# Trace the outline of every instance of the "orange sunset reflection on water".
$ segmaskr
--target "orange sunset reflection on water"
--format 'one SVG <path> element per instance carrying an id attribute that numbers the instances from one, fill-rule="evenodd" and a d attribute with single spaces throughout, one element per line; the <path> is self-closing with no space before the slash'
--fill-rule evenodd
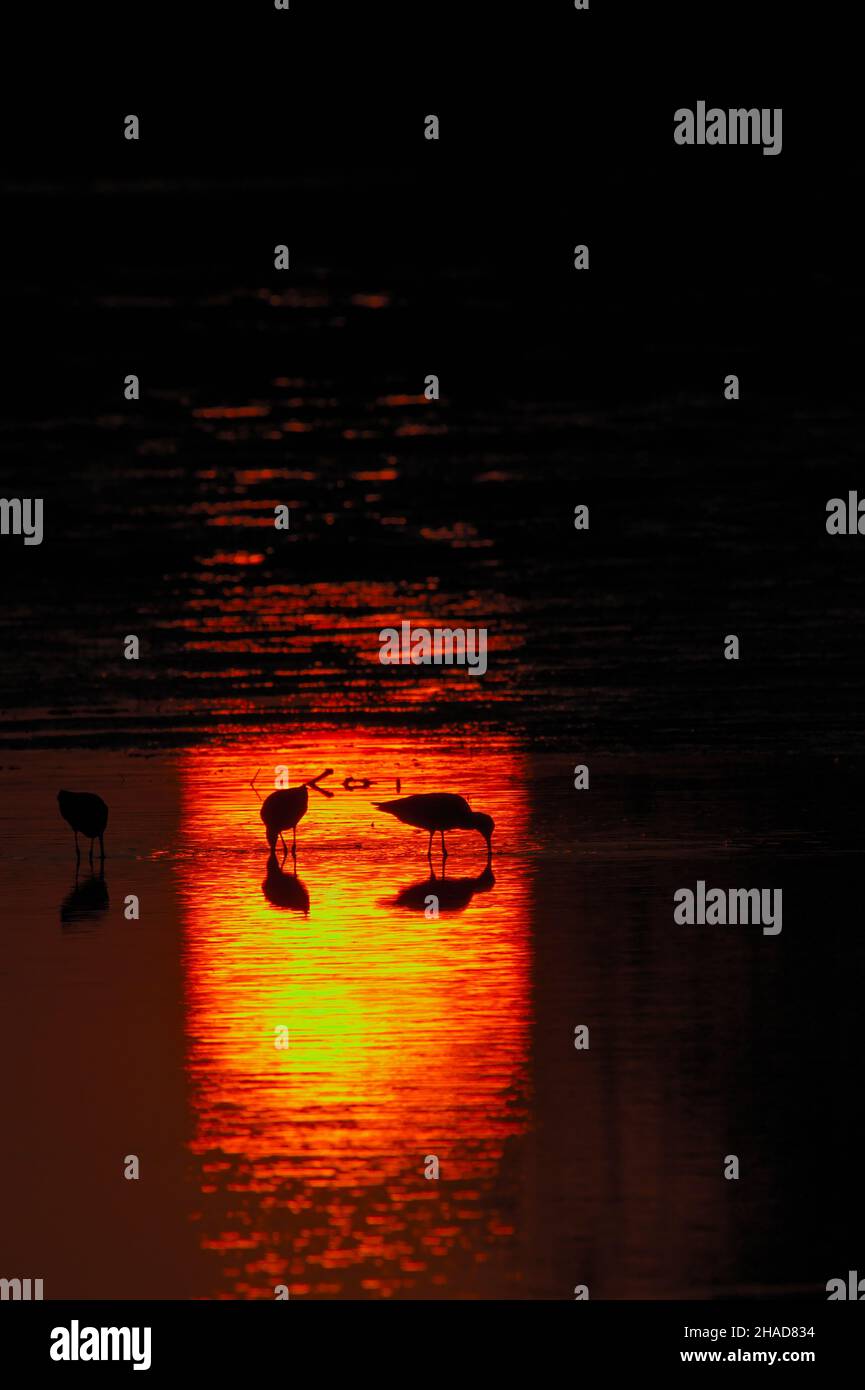
<path id="1" fill-rule="evenodd" d="M 178 868 L 183 921 L 188 1071 L 194 1115 L 193 1151 L 200 1165 L 200 1245 L 218 1262 L 217 1296 L 273 1298 L 275 1284 L 286 1283 L 292 1297 L 473 1296 L 499 1288 L 515 1236 L 512 1149 L 526 1129 L 530 960 L 528 885 L 507 854 L 526 835 L 525 760 L 507 741 L 492 741 L 480 751 L 465 742 L 342 731 L 302 742 L 257 736 L 229 749 L 197 748 L 180 755 L 184 848 Z M 399 824 L 372 806 L 374 801 L 431 790 L 457 791 L 496 819 L 492 876 L 481 837 L 464 831 L 449 835 L 446 879 L 437 854 L 431 883 L 425 833 Z M 269 860 L 251 776 L 266 796 L 278 765 L 287 765 L 292 786 L 333 767 L 329 799 L 311 790 L 309 811 L 298 827 L 298 877 Z M 441 899 L 438 921 L 424 916 L 430 892 Z M 423 1176 L 429 1154 L 440 1160 L 439 1181 Z M 371 788 L 344 789 L 346 777 L 371 779 Z M 288 1050 L 275 1046 L 279 1028 L 288 1028 Z"/>

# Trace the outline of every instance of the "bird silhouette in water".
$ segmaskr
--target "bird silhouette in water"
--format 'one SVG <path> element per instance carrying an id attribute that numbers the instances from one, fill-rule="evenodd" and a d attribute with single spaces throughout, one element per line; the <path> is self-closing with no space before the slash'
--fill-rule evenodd
<path id="1" fill-rule="evenodd" d="M 79 884 L 77 866 L 74 886 L 62 902 L 60 912 L 61 923 L 66 927 L 79 923 L 96 919 L 109 908 L 109 897 L 108 888 L 104 878 L 104 863 L 98 876 L 93 874 Z"/>
<path id="2" fill-rule="evenodd" d="M 288 849 L 282 832 L 291 828 L 293 835 L 292 850 L 293 856 L 296 860 L 296 832 L 298 823 L 307 812 L 309 799 L 307 786 L 303 784 L 296 787 L 275 791 L 266 797 L 260 809 L 260 817 L 265 826 L 267 841 L 272 854 L 275 854 L 277 838 L 281 839 L 286 857 Z"/>
<path id="3" fill-rule="evenodd" d="M 275 851 L 271 851 L 268 859 L 265 879 L 262 884 L 262 890 L 266 899 L 275 906 L 292 910 L 308 915 L 310 906 L 309 893 L 304 883 L 294 874 L 286 874 L 277 859 Z"/>
<path id="4" fill-rule="evenodd" d="M 465 909 L 476 893 L 491 891 L 495 885 L 495 879 L 489 864 L 479 876 L 453 879 L 437 878 L 434 874 L 428 879 L 401 889 L 394 900 L 394 905 L 416 912 L 427 910 L 429 896 L 434 895 L 437 900 L 438 908 L 443 912 L 459 913 Z"/>
<path id="5" fill-rule="evenodd" d="M 296 861 L 296 827 L 308 809 L 308 788 L 311 787 L 322 796 L 329 799 L 333 797 L 333 793 L 316 785 L 321 781 L 332 775 L 332 769 L 328 768 L 317 777 L 292 788 L 276 790 L 263 800 L 260 810 L 260 817 L 265 826 L 267 840 L 271 853 L 275 853 L 277 837 L 282 840 L 284 851 L 284 860 L 288 853 L 287 845 L 282 834 L 284 830 L 291 829 L 293 833 L 292 853 Z M 249 785 L 255 787 L 255 777 Z"/>
<path id="6" fill-rule="evenodd" d="M 105 859 L 104 842 L 103 838 L 108 818 L 108 807 L 102 798 L 95 794 L 72 792 L 62 789 L 57 796 L 60 813 L 74 830 L 77 861 L 80 862 L 79 833 L 84 835 L 90 839 L 89 863 L 93 864 L 93 845 L 95 838 L 99 839 L 101 860 Z"/>
<path id="7" fill-rule="evenodd" d="M 476 830 L 486 840 L 489 864 L 492 858 L 491 839 L 495 827 L 492 817 L 482 812 L 473 812 L 464 798 L 458 795 L 445 793 L 426 793 L 374 804 L 378 808 L 393 816 L 403 823 L 429 831 L 428 860 L 432 860 L 432 844 L 434 833 L 440 833 L 443 859 L 448 857 L 444 836 L 445 832 L 457 829 Z"/>

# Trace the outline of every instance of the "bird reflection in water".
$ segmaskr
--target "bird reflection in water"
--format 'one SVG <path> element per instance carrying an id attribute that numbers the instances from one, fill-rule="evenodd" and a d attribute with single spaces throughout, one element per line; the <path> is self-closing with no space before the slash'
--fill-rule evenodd
<path id="1" fill-rule="evenodd" d="M 309 893 L 304 883 L 293 873 L 284 873 L 283 867 L 286 855 L 280 864 L 273 850 L 268 859 L 265 879 L 262 884 L 262 891 L 266 899 L 274 906 L 308 914 L 310 906 Z"/>
<path id="2" fill-rule="evenodd" d="M 479 876 L 459 878 L 436 877 L 434 872 L 429 878 L 400 890 L 393 902 L 395 906 L 414 911 L 425 911 L 429 905 L 428 900 L 433 895 L 437 900 L 439 912 L 459 913 L 467 907 L 476 893 L 489 892 L 495 885 L 495 878 L 489 864 Z"/>
<path id="3" fill-rule="evenodd" d="M 91 874 L 80 882 L 77 870 L 73 887 L 63 901 L 60 908 L 60 918 L 63 925 L 69 926 L 79 923 L 96 920 L 109 908 L 109 895 L 103 868 L 99 874 Z"/>

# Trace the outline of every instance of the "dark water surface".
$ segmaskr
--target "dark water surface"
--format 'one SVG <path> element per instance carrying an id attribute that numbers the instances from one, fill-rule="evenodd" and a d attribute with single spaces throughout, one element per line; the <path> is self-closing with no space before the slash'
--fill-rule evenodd
<path id="1" fill-rule="evenodd" d="M 367 92 L 349 121 L 332 83 L 279 79 L 277 118 L 229 96 L 170 115 L 161 97 L 148 105 L 139 147 L 76 102 L 16 114 L 2 173 L 3 395 L 0 496 L 45 498 L 44 542 L 0 541 L 0 1186 L 0 1276 L 44 1278 L 46 1297 L 271 1298 L 277 1283 L 306 1298 L 570 1298 L 581 1283 L 598 1299 L 814 1294 L 862 1264 L 859 1129 L 865 571 L 861 537 L 828 537 L 825 503 L 862 483 L 859 171 L 832 175 L 835 105 L 785 111 L 785 154 L 675 148 L 666 87 L 635 104 L 575 78 L 582 60 L 568 48 L 574 71 L 542 101 L 443 107 L 445 140 L 426 149 L 419 122 L 427 95 Z M 394 795 L 459 791 L 497 820 L 491 876 L 479 837 L 453 834 L 446 879 L 431 882 L 423 834 L 384 820 L 371 803 Z M 410 623 L 489 629 L 488 672 L 380 665 L 380 629 Z M 675 926 L 673 892 L 706 884 L 783 890 L 783 929 Z M 281 763 L 295 783 L 334 768 L 299 828 L 298 877 L 268 864 L 252 776 L 266 792 Z M 56 810 L 58 788 L 98 791 L 111 805 L 104 878 L 75 872 L 72 837 Z M 591 272 L 574 272 L 573 247 L 591 244 Z M 591 790 L 574 791 L 574 765 L 590 767 Z M 273 248 L 290 245 L 290 271 L 274 270 Z M 740 375 L 741 399 L 724 401 L 726 374 Z M 127 374 L 140 375 L 141 400 L 123 399 Z M 273 530 L 275 506 L 290 507 L 290 531 Z M 573 529 L 577 504 L 590 507 L 590 530 Z M 141 1160 L 139 1182 L 122 1177 L 128 1154 Z M 740 661 L 723 659 L 727 635 L 739 636 Z M 440 376 L 440 400 L 423 398 L 427 375 Z M 140 660 L 123 659 L 127 635 L 140 638 Z"/>
<path id="2" fill-rule="evenodd" d="M 7 178 L 3 293 L 10 344 L 0 464 L 2 495 L 45 497 L 45 541 L 38 548 L 4 537 L 0 621 L 0 741 L 13 746 L 176 744 L 264 722 L 339 725 L 381 721 L 457 730 L 467 722 L 553 746 L 561 732 L 603 751 L 860 752 L 865 584 L 856 539 L 826 535 L 826 500 L 854 488 L 861 455 L 861 389 L 855 373 L 858 288 L 842 280 L 848 224 L 836 229 L 833 260 L 800 262 L 797 248 L 823 225 L 802 192 L 803 158 L 691 169 L 686 187 L 672 180 L 672 157 L 584 168 L 596 256 L 589 276 L 572 270 L 571 228 L 583 205 L 534 151 L 507 158 L 481 142 L 428 167 L 393 146 L 393 166 L 315 168 L 308 127 L 292 157 L 314 167 L 285 177 L 285 151 L 223 129 L 212 148 L 184 127 L 143 148 L 137 177 L 112 147 L 113 177 L 102 177 L 90 130 L 69 146 L 73 178 Z M 380 667 L 378 632 L 403 620 L 489 629 L 488 674 Z M 698 238 L 672 237 L 669 222 L 648 220 L 634 246 L 631 207 L 665 188 L 669 218 L 712 211 Z M 743 385 L 739 402 L 723 400 L 723 379 L 735 368 Z M 273 245 L 291 241 L 291 270 L 273 270 Z M 722 659 L 726 633 L 742 642 L 738 666 Z M 141 376 L 141 401 L 123 400 L 127 373 Z M 126 634 L 140 636 L 141 661 L 122 659 Z M 274 506 L 290 507 L 290 531 L 273 530 Z M 427 374 L 440 376 L 441 400 L 423 398 Z M 590 507 L 590 530 L 574 531 L 576 505 Z M 819 192 L 822 166 L 815 158 L 808 186 Z M 63 227 L 63 258 L 52 252 L 55 227 Z"/>

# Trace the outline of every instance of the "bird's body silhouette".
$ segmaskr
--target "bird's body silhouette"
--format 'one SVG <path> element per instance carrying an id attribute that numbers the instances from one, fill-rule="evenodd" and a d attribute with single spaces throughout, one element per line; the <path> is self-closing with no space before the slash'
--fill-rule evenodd
<path id="1" fill-rule="evenodd" d="M 93 858 L 93 841 L 98 838 L 100 843 L 100 853 L 103 860 L 105 856 L 103 838 L 108 818 L 108 806 L 100 796 L 90 793 L 81 793 L 62 790 L 58 793 L 58 803 L 61 815 L 71 826 L 75 834 L 76 855 L 80 860 L 80 850 L 78 844 L 79 832 L 90 839 L 90 863 Z"/>
<path id="2" fill-rule="evenodd" d="M 285 829 L 291 829 L 293 833 L 293 854 L 296 859 L 296 827 L 307 811 L 309 798 L 307 786 L 303 784 L 292 788 L 274 791 L 263 802 L 260 811 L 260 816 L 265 826 L 267 841 L 272 853 L 275 849 L 277 838 L 281 838 L 286 855 L 288 851 L 282 833 Z"/>
<path id="3" fill-rule="evenodd" d="M 491 839 L 494 828 L 494 821 L 490 816 L 480 812 L 473 812 L 463 796 L 447 793 L 428 793 L 414 795 L 381 803 L 374 803 L 377 807 L 402 822 L 429 831 L 428 858 L 431 858 L 433 834 L 440 832 L 443 858 L 447 857 L 444 835 L 445 831 L 460 829 L 474 830 L 481 834 L 487 843 L 488 861 L 491 860 Z"/>

